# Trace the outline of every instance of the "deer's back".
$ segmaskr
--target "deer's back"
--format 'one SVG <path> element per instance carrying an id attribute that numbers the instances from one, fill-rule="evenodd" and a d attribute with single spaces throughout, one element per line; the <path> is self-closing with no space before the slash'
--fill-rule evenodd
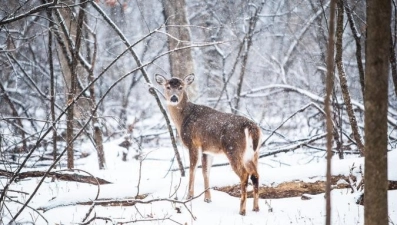
<path id="1" fill-rule="evenodd" d="M 203 151 L 208 151 L 213 153 L 232 152 L 238 148 L 245 148 L 246 144 L 245 130 L 246 129 L 253 135 L 254 145 L 254 150 L 258 144 L 260 133 L 259 127 L 252 121 L 244 117 L 228 113 L 224 113 L 213 109 L 206 106 L 198 105 L 191 103 L 190 111 L 183 121 L 180 132 L 183 143 L 189 148 L 202 148 Z"/>

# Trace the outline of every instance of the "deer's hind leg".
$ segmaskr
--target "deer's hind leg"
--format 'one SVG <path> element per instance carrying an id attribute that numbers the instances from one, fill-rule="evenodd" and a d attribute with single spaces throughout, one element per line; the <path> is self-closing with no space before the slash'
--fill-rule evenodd
<path id="1" fill-rule="evenodd" d="M 240 199 L 240 212 L 239 210 L 240 215 L 245 215 L 246 213 L 246 207 L 247 191 L 248 181 L 250 173 L 250 169 L 246 167 L 246 163 L 247 157 L 245 157 L 246 153 L 245 154 L 246 144 L 243 142 L 236 142 L 228 143 L 226 140 L 225 146 L 225 151 L 230 163 L 232 168 L 236 174 L 237 174 L 240 179 L 241 196 Z"/>
<path id="2" fill-rule="evenodd" d="M 258 202 L 259 198 L 259 174 L 255 173 L 257 174 L 251 174 L 250 178 L 253 184 L 254 191 L 253 192 L 253 196 L 254 200 L 253 205 L 253 211 L 259 212 L 259 206 Z"/>
<path id="3" fill-rule="evenodd" d="M 245 166 L 246 168 L 249 172 L 251 181 L 252 181 L 253 187 L 253 199 L 254 197 L 253 206 L 253 211 L 259 211 L 259 206 L 258 202 L 259 198 L 259 174 L 257 170 L 257 157 L 254 156 L 254 159 L 250 160 L 251 161 L 246 162 Z"/>
<path id="4" fill-rule="evenodd" d="M 240 174 L 240 185 L 241 189 L 240 206 L 240 212 L 239 210 L 240 215 L 246 215 L 246 205 L 247 193 L 248 179 L 249 175 L 245 170 L 244 173 Z"/>
<path id="5" fill-rule="evenodd" d="M 233 170 L 239 176 L 240 180 L 240 187 L 241 191 L 240 200 L 240 212 L 239 210 L 240 215 L 245 215 L 246 213 L 246 204 L 247 194 L 247 190 L 249 175 L 250 175 L 243 164 L 242 160 L 242 157 L 232 157 L 232 155 L 228 155 L 229 160 Z"/>

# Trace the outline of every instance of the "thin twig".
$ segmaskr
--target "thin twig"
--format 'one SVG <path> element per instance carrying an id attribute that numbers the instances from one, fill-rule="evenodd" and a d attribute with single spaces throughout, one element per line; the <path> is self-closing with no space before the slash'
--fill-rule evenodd
<path id="1" fill-rule="evenodd" d="M 317 109 L 324 114 L 324 111 L 316 104 L 312 102 L 310 103 L 293 113 L 277 127 L 277 128 L 273 130 L 269 136 L 264 140 L 261 146 L 264 146 L 266 143 L 275 132 L 283 126 L 286 122 L 297 114 L 303 111 L 311 106 L 313 106 Z"/>
<path id="2" fill-rule="evenodd" d="M 0 19 L 0 26 L 4 25 L 5 24 L 20 20 L 21 19 L 31 15 L 37 12 L 39 12 L 48 8 L 56 5 L 58 1 L 59 0 L 57 0 L 52 1 L 52 2 L 40 5 L 33 8 L 28 11 L 28 12 L 15 16 L 12 14 L 9 16 L 4 17 L 1 21 Z"/>
<path id="3" fill-rule="evenodd" d="M 327 134 L 320 134 L 307 139 L 308 140 L 297 142 L 299 143 L 294 144 L 274 150 L 270 152 L 265 153 L 259 156 L 259 158 L 261 158 L 273 155 L 280 153 L 283 153 L 295 150 L 304 146 L 306 146 L 311 143 L 315 141 L 319 140 L 327 136 L 325 135 Z"/>
<path id="4" fill-rule="evenodd" d="M 49 224 L 47 219 L 36 209 L 30 206 L 28 206 L 26 207 L 32 210 L 38 214 L 44 221 L 46 221 L 47 224 Z M 11 199 L 10 197 L 6 196 L 7 197 L 9 201 L 13 202 L 23 205 L 25 204 L 16 200 Z"/>

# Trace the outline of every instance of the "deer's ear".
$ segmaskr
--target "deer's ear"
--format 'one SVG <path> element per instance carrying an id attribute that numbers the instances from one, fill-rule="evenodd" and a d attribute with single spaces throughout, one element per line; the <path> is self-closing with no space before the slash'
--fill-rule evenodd
<path id="1" fill-rule="evenodd" d="M 195 79 L 195 75 L 193 74 L 189 74 L 191 75 L 187 75 L 184 79 L 184 81 L 186 85 L 190 85 L 194 80 Z"/>
<path id="2" fill-rule="evenodd" d="M 156 74 L 155 77 L 156 82 L 161 85 L 164 85 L 166 83 L 167 79 L 163 76 L 159 74 Z"/>

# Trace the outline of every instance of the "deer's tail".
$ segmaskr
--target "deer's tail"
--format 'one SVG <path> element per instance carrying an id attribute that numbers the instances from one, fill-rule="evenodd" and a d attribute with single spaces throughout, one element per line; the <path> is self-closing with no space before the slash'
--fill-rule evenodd
<path id="1" fill-rule="evenodd" d="M 246 146 L 244 153 L 244 166 L 247 172 L 251 175 L 251 180 L 253 175 L 256 177 L 258 177 L 257 165 L 261 140 L 261 130 L 256 126 L 252 126 L 244 129 Z"/>

